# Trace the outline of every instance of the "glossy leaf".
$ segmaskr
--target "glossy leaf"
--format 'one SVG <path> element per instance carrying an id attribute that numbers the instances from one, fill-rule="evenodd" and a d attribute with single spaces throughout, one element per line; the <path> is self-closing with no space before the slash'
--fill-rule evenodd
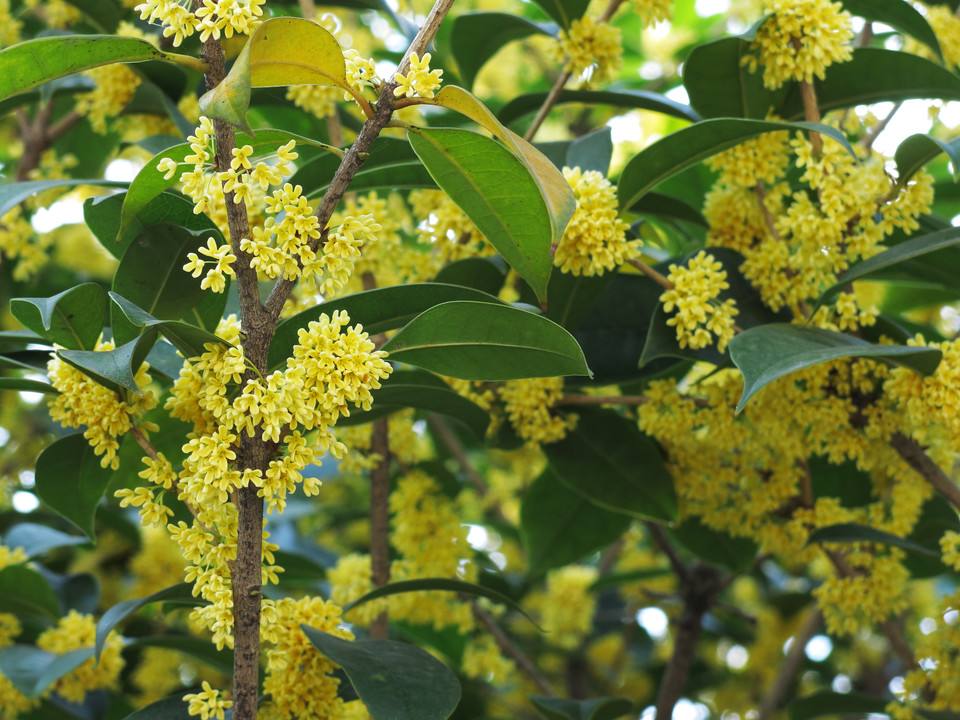
<path id="1" fill-rule="evenodd" d="M 36 571 L 23 565 L 12 565 L 0 570 L 0 612 L 7 612 L 20 616 L 35 616 L 49 620 L 59 617 L 61 613 L 60 602 L 47 580 Z"/>
<path id="2" fill-rule="evenodd" d="M 526 491 L 521 504 L 521 532 L 532 574 L 542 574 L 553 568 L 575 562 L 615 541 L 627 530 L 632 521 L 629 516 L 608 511 L 591 502 L 583 495 L 570 489 L 558 479 L 552 468 L 548 468 Z"/>
<path id="3" fill-rule="evenodd" d="M 106 293 L 100 285 L 91 282 L 78 285 L 48 298 L 13 298 L 10 305 L 12 314 L 29 329 L 57 344 L 70 349 L 93 349 L 106 321 Z"/>
<path id="4" fill-rule="evenodd" d="M 494 381 L 524 378 L 590 374 L 580 347 L 567 331 L 549 319 L 510 306 L 468 301 L 454 301 L 435 306 L 415 318 L 384 345 L 393 360 L 411 364 L 439 374 L 464 379 Z"/>
<path id="5" fill-rule="evenodd" d="M 181 321 L 158 319 L 135 304 L 114 292 L 109 292 L 112 307 L 123 314 L 125 321 L 142 332 L 141 339 L 143 347 L 137 346 L 138 352 L 151 346 L 157 334 L 163 335 L 186 358 L 196 357 L 205 351 L 205 346 L 209 344 L 229 345 L 228 343 L 211 332 L 200 327 Z M 139 367 L 138 363 L 131 367 L 134 371 Z"/>
<path id="6" fill-rule="evenodd" d="M 871 543 L 894 546 L 909 552 L 939 559 L 941 553 L 936 549 L 928 548 L 902 537 L 869 526 L 853 523 L 842 523 L 819 528 L 813 531 L 808 539 L 808 543 Z"/>
<path id="7" fill-rule="evenodd" d="M 376 334 L 401 327 L 423 312 L 436 305 L 455 300 L 467 300 L 502 304 L 495 296 L 472 288 L 443 283 L 433 282 L 379 288 L 341 297 L 305 310 L 279 323 L 270 348 L 268 362 L 270 369 L 281 365 L 290 354 L 297 341 L 298 332 L 321 315 L 343 310 L 348 313 L 352 324 L 362 324 L 367 333 Z"/>
<path id="8" fill-rule="evenodd" d="M 379 137 L 374 142 L 366 158 L 351 182 L 351 188 L 360 191 L 385 187 L 394 187 L 392 183 L 398 180 L 398 186 L 416 176 L 420 177 L 431 186 L 435 185 L 406 140 L 389 137 Z M 322 196 L 329 186 L 340 164 L 340 158 L 334 155 L 322 155 L 301 164 L 290 179 L 291 184 L 303 186 L 306 197 L 315 197 Z"/>
<path id="9" fill-rule="evenodd" d="M 196 233 L 173 224 L 161 223 L 144 229 L 131 244 L 125 253 L 114 275 L 112 291 L 138 306 L 157 319 L 172 320 L 182 319 L 208 330 L 215 330 L 226 306 L 227 294 L 207 292 L 201 288 L 201 278 L 195 278 L 182 269 L 191 253 L 196 253 L 210 235 L 220 236 L 206 231 Z M 128 321 L 115 302 L 111 305 L 113 336 L 118 344 L 134 339 L 139 333 L 139 329 Z"/>
<path id="10" fill-rule="evenodd" d="M 551 245 L 555 240 L 550 214 L 538 184 L 527 167 L 503 146 L 480 134 L 457 129 L 421 129 L 407 134 L 411 145 L 437 183 L 478 227 L 485 237 L 530 285 L 541 299 L 545 298 L 552 265 Z"/>
<path id="11" fill-rule="evenodd" d="M 867 20 L 882 23 L 896 29 L 926 45 L 938 55 L 941 55 L 941 49 L 936 35 L 924 16 L 913 6 L 905 0 L 840 0 L 846 10 Z"/>
<path id="12" fill-rule="evenodd" d="M 960 244 L 960 228 L 951 227 L 937 232 L 912 238 L 896 245 L 875 256 L 855 264 L 838 277 L 838 281 L 821 296 L 821 304 L 840 292 L 852 282 L 874 277 L 886 270 L 900 266 L 908 270 L 911 260 Z"/>
<path id="13" fill-rule="evenodd" d="M 228 676 L 232 673 L 233 665 L 233 652 L 228 649 L 218 650 L 215 645 L 203 638 L 194 636 L 169 633 L 162 635 L 139 636 L 132 640 L 129 646 L 141 648 L 147 648 L 151 647 L 172 650 L 199 661 L 213 669 Z"/>
<path id="14" fill-rule="evenodd" d="M 748 538 L 734 536 L 708 527 L 695 517 L 691 517 L 672 530 L 671 535 L 684 547 L 698 557 L 708 562 L 719 565 L 737 573 L 747 571 L 757 555 L 758 546 Z"/>
<path id="15" fill-rule="evenodd" d="M 303 630 L 315 647 L 343 669 L 373 720 L 445 720 L 451 716 L 460 700 L 461 690 L 457 678 L 445 665 L 428 653 L 413 645 L 387 640 L 366 640 L 346 641 L 304 625 Z"/>
<path id="16" fill-rule="evenodd" d="M 518 612 L 535 625 L 533 619 L 524 611 L 522 607 L 509 597 L 488 587 L 450 578 L 421 578 L 412 580 L 393 582 L 375 589 L 352 601 L 344 606 L 344 614 L 348 613 L 353 609 L 374 600 L 404 593 L 433 591 L 448 592 L 484 598 Z"/>
<path id="17" fill-rule="evenodd" d="M 636 424 L 609 410 L 590 410 L 579 413 L 578 424 L 562 441 L 544 446 L 553 475 L 570 488 L 598 506 L 610 511 L 638 517 L 670 521 L 676 517 L 677 501 L 672 480 L 654 441 L 637 429 Z"/>
<path id="18" fill-rule="evenodd" d="M 753 328 L 737 335 L 729 345 L 730 356 L 744 376 L 744 390 L 737 407 L 738 413 L 754 394 L 773 381 L 814 365 L 846 357 L 860 357 L 873 358 L 908 367 L 924 375 L 932 373 L 940 362 L 941 354 L 936 348 L 893 345 L 875 345 L 852 336 L 811 327 L 782 324 L 772 324 Z"/>
<path id="19" fill-rule="evenodd" d="M 27 91 L 55 79 L 103 65 L 118 63 L 134 63 L 152 60 L 162 60 L 182 63 L 197 68 L 202 68 L 202 63 L 191 57 L 163 52 L 147 41 L 136 38 L 102 35 L 57 35 L 29 40 L 0 50 L 0 100 Z"/>
<path id="20" fill-rule="evenodd" d="M 109 180 L 97 179 L 82 179 L 67 178 L 51 180 L 35 180 L 0 184 L 0 215 L 5 214 L 19 204 L 39 193 L 52 189 L 68 187 L 89 186 L 112 187 L 124 187 L 126 183 Z"/>
<path id="21" fill-rule="evenodd" d="M 0 377 L 0 391 L 5 390 L 20 391 L 50 394 L 58 394 L 58 392 L 53 386 L 48 383 L 43 382 L 26 378 L 14 377 Z"/>
<path id="22" fill-rule="evenodd" d="M 612 133 L 610 127 L 605 127 L 580 137 L 571 142 L 566 154 L 566 165 L 570 167 L 578 167 L 585 171 L 596 171 L 605 177 L 608 173 L 613 150 Z"/>
<path id="23" fill-rule="evenodd" d="M 472 87 L 476 77 L 483 65 L 495 55 L 499 49 L 511 42 L 535 35 L 541 34 L 552 36 L 556 34 L 556 28 L 548 25 L 535 23 L 518 15 L 500 12 L 473 12 L 457 16 L 452 23 L 450 42 L 462 77 L 467 87 Z"/>
<path id="24" fill-rule="evenodd" d="M 0 673 L 8 679 L 13 686 L 28 698 L 37 698 L 60 678 L 69 673 L 91 658 L 93 653 L 92 648 L 81 648 L 62 654 L 51 653 L 29 645 L 19 644 L 0 649 Z"/>
<path id="25" fill-rule="evenodd" d="M 125 619 L 145 606 L 155 602 L 171 602 L 193 606 L 205 603 L 192 595 L 192 585 L 188 583 L 181 583 L 164 589 L 142 598 L 123 601 L 112 606 L 102 615 L 97 624 L 96 631 L 95 654 L 99 658 L 109 633 Z"/>
<path id="26" fill-rule="evenodd" d="M 658 93 L 642 90 L 562 90 L 559 95 L 555 105 L 573 104 L 596 105 L 606 105 L 615 107 L 647 110 L 694 122 L 701 118 L 692 108 Z M 499 111 L 498 116 L 501 122 L 508 124 L 528 114 L 536 112 L 545 100 L 547 93 L 531 93 L 514 98 Z"/>
<path id="27" fill-rule="evenodd" d="M 188 704 L 183 701 L 184 691 L 175 695 L 161 699 L 125 716 L 124 720 L 191 720 L 191 715 L 187 712 Z"/>
<path id="28" fill-rule="evenodd" d="M 76 526 L 90 539 L 94 539 L 94 519 L 96 510 L 110 477 L 110 470 L 101 467 L 99 459 L 82 434 L 74 434 L 58 439 L 41 453 L 36 463 L 36 494 L 46 505 Z"/>
<path id="29" fill-rule="evenodd" d="M 731 148 L 744 141 L 766 133 L 780 131 L 815 130 L 841 143 L 854 154 L 845 136 L 837 129 L 822 124 L 800 122 L 792 123 L 746 119 L 720 118 L 700 122 L 671 134 L 649 146 L 631 159 L 625 167 L 620 177 L 618 189 L 621 208 L 631 207 L 661 182 L 698 163 L 705 159 Z"/>
<path id="30" fill-rule="evenodd" d="M 21 548 L 31 558 L 39 556 L 60 548 L 88 544 L 87 538 L 69 534 L 48 526 L 27 522 L 20 522 L 9 529 L 3 539 L 3 544 L 9 548 Z"/>
<path id="31" fill-rule="evenodd" d="M 208 116 L 222 119 L 242 127 L 246 127 L 246 113 L 250 103 L 250 89 L 257 87 L 279 87 L 291 85 L 334 85 L 348 89 L 343 52 L 335 37 L 319 24 L 311 20 L 291 17 L 277 17 L 266 20 L 256 27 L 224 81 L 200 98 L 201 111 Z"/>
<path id="32" fill-rule="evenodd" d="M 727 37 L 698 45 L 692 50 L 683 67 L 683 82 L 689 96 L 692 107 L 705 118 L 733 117 L 763 119 L 774 109 L 782 103 L 787 90 L 771 91 L 764 86 L 761 72 L 753 73 L 742 63 L 742 58 L 750 52 L 751 40 L 743 37 Z"/>
<path id="33" fill-rule="evenodd" d="M 896 150 L 895 157 L 897 168 L 898 183 L 904 185 L 923 167 L 941 154 L 946 154 L 950 161 L 954 181 L 960 177 L 960 139 L 947 142 L 938 139 L 931 135 L 921 134 L 915 134 L 903 141 Z"/>
<path id="34" fill-rule="evenodd" d="M 102 385 L 118 392 L 125 390 L 138 394 L 141 390 L 136 381 L 135 375 L 145 358 L 155 338 L 150 335 L 143 335 L 111 350 L 96 351 L 64 350 L 58 351 L 58 356 Z"/>
<path id="35" fill-rule="evenodd" d="M 530 700 L 543 716 L 549 720 L 614 720 L 630 713 L 633 709 L 633 703 L 628 699 L 607 697 L 585 700 L 575 700 L 536 696 L 532 696 Z"/>

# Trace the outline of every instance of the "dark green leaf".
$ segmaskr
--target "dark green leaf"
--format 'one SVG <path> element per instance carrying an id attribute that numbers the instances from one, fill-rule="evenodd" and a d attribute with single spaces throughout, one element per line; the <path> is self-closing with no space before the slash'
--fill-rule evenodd
<path id="1" fill-rule="evenodd" d="M 407 140 L 387 137 L 378 137 L 374 142 L 363 164 L 354 176 L 351 188 L 357 187 L 361 190 L 382 186 L 375 184 L 393 172 L 405 171 L 410 168 L 419 168 L 429 178 Z M 303 186 L 306 197 L 321 195 L 329 186 L 340 164 L 340 158 L 334 155 L 321 155 L 300 165 L 290 180 L 291 184 Z M 376 180 L 367 179 L 371 173 L 376 174 Z"/>
<path id="2" fill-rule="evenodd" d="M 348 313 L 352 324 L 362 324 L 367 333 L 376 334 L 401 327 L 426 310 L 442 303 L 457 300 L 469 300 L 501 304 L 495 296 L 467 287 L 435 282 L 395 286 L 375 289 L 341 297 L 305 310 L 281 322 L 277 328 L 269 352 L 269 366 L 274 369 L 284 362 L 297 342 L 298 332 L 322 314 L 331 315 L 334 311 L 343 310 Z"/>
<path id="3" fill-rule="evenodd" d="M 10 305 L 11 312 L 25 326 L 53 342 L 70 349 L 92 349 L 101 333 L 106 319 L 106 293 L 100 285 L 91 282 L 78 285 L 48 298 L 33 297 L 12 299 Z"/>
<path id="4" fill-rule="evenodd" d="M 741 60 L 744 55 L 750 52 L 750 41 L 741 37 L 727 37 L 699 45 L 694 48 L 684 64 L 683 81 L 689 95 L 691 104 L 704 118 L 734 117 L 763 119 L 782 102 L 786 90 L 770 91 L 764 87 L 761 73 L 751 73 Z"/>
<path id="5" fill-rule="evenodd" d="M 653 216 L 688 222 L 706 228 L 708 223 L 700 212 L 680 199 L 660 193 L 650 192 L 645 195 L 628 210 L 633 213 L 653 215 Z"/>
<path id="6" fill-rule="evenodd" d="M 876 698 L 856 693 L 842 693 L 827 691 L 822 691 L 793 701 L 789 706 L 790 720 L 809 720 L 820 717 L 829 716 L 833 717 L 840 715 L 883 713 L 889 701 L 882 698 Z"/>
<path id="7" fill-rule="evenodd" d="M 98 659 L 108 635 L 115 627 L 132 614 L 149 604 L 162 601 L 186 605 L 202 605 L 203 601 L 193 596 L 193 584 L 181 583 L 164 589 L 142 598 L 123 601 L 109 608 L 101 617 L 97 624 L 95 651 Z"/>
<path id="8" fill-rule="evenodd" d="M 54 79 L 103 65 L 115 63 L 133 63 L 151 60 L 183 61 L 195 67 L 203 66 L 196 59 L 168 53 L 157 49 L 148 41 L 135 38 L 104 35 L 57 35 L 28 40 L 4 49 L 0 53 L 0 100 L 28 91 Z"/>
<path id="9" fill-rule="evenodd" d="M 562 90 L 559 95 L 555 105 L 571 104 L 604 105 L 626 108 L 644 109 L 695 122 L 700 119 L 696 112 L 688 106 L 655 92 L 640 90 Z M 520 96 L 512 100 L 503 107 L 498 114 L 500 121 L 507 124 L 527 114 L 538 111 L 548 93 L 533 93 Z"/>
<path id="10" fill-rule="evenodd" d="M 83 648 L 71 651 L 61 655 L 54 654 L 29 645 L 13 645 L 0 650 L 0 671 L 18 690 L 29 698 L 37 698 L 57 680 L 72 671 L 92 657 L 93 648 Z"/>
<path id="11" fill-rule="evenodd" d="M 109 296 L 113 307 L 122 313 L 126 322 L 143 332 L 141 340 L 146 339 L 148 349 L 152 344 L 156 334 L 162 334 L 186 358 L 196 357 L 205 351 L 205 346 L 209 344 L 229 345 L 225 341 L 208 330 L 180 321 L 158 319 L 125 298 L 114 292 L 110 292 Z"/>
<path id="12" fill-rule="evenodd" d="M 766 133 L 779 131 L 814 130 L 828 136 L 844 145 L 855 156 L 846 138 L 840 130 L 822 124 L 801 122 L 791 123 L 761 120 L 728 118 L 719 118 L 700 122 L 671 134 L 651 145 L 632 158 L 624 168 L 619 181 L 618 191 L 621 207 L 626 208 L 633 205 L 661 182 L 698 163 L 705 159 L 736 146 L 744 141 Z"/>
<path id="13" fill-rule="evenodd" d="M 460 700 L 461 692 L 456 676 L 444 665 L 428 653 L 415 646 L 394 641 L 372 640 L 346 641 L 304 625 L 303 630 L 315 647 L 334 662 L 341 666 L 374 720 L 445 720 L 450 717 Z"/>
<path id="14" fill-rule="evenodd" d="M 504 285 L 507 267 L 499 257 L 490 257 L 478 258 L 474 257 L 455 261 L 441 269 L 435 277 L 434 282 L 461 286 L 476 289 L 496 297 Z M 552 279 L 559 275 L 554 273 Z"/>
<path id="15" fill-rule="evenodd" d="M 142 392 L 136 381 L 135 375 L 156 337 L 145 334 L 112 350 L 96 351 L 63 350 L 57 352 L 60 358 L 83 372 L 100 384 L 118 392 L 125 390 L 135 393 Z"/>
<path id="16" fill-rule="evenodd" d="M 612 720 L 631 713 L 633 709 L 633 703 L 627 699 L 606 697 L 587 700 L 574 700 L 536 696 L 531 696 L 530 700 L 536 707 L 542 715 L 550 720 Z"/>
<path id="17" fill-rule="evenodd" d="M 5 390 L 10 390 L 52 394 L 58 394 L 58 392 L 53 386 L 48 383 L 25 378 L 13 377 L 0 377 L 0 391 Z"/>
<path id="18" fill-rule="evenodd" d="M 737 408 L 738 413 L 756 392 L 773 381 L 814 365 L 846 357 L 861 357 L 874 358 L 908 367 L 924 375 L 932 373 L 940 362 L 941 354 L 936 348 L 893 345 L 875 345 L 852 336 L 811 327 L 782 324 L 771 324 L 752 328 L 737 335 L 729 345 L 730 356 L 744 376 L 744 389 Z"/>
<path id="19" fill-rule="evenodd" d="M 553 263 L 550 245 L 560 239 L 554 236 L 553 226 L 548 206 L 537 181 L 525 164 L 503 145 L 479 133 L 450 128 L 412 130 L 407 134 L 410 144 L 437 183 L 477 226 L 484 236 L 531 286 L 541 299 L 545 299 Z"/>
<path id="20" fill-rule="evenodd" d="M 496 54 L 498 50 L 509 43 L 535 34 L 556 35 L 556 28 L 546 25 L 535 23 L 515 14 L 496 12 L 474 12 L 457 16 L 452 23 L 450 42 L 463 81 L 467 88 L 471 88 L 478 73 L 485 63 Z"/>
<path id="21" fill-rule="evenodd" d="M 905 185 L 911 177 L 929 162 L 944 152 L 950 161 L 954 180 L 960 177 L 960 139 L 947 142 L 925 134 L 916 134 L 909 137 L 900 144 L 896 151 L 895 156 L 899 184 Z"/>
<path id="22" fill-rule="evenodd" d="M 20 616 L 36 616 L 47 619 L 54 619 L 60 616 L 62 609 L 56 595 L 47 580 L 37 572 L 23 565 L 13 565 L 0 570 L 0 611 L 7 612 Z"/>
<path id="23" fill-rule="evenodd" d="M 532 574 L 541 574 L 553 568 L 581 560 L 585 556 L 606 546 L 621 536 L 629 527 L 632 519 L 626 515 L 607 511 L 586 499 L 583 495 L 570 489 L 558 479 L 552 469 L 548 469 L 526 491 L 521 508 L 521 531 Z"/>
<path id="24" fill-rule="evenodd" d="M 201 289 L 201 279 L 193 277 L 183 269 L 190 253 L 196 253 L 210 235 L 207 231 L 196 233 L 168 222 L 145 228 L 128 248 L 115 273 L 112 288 L 113 292 L 138 306 L 157 319 L 166 320 L 184 320 L 210 331 L 215 330 L 225 308 L 227 297 L 226 293 L 213 293 Z M 119 344 L 134 339 L 139 333 L 139 329 L 130 323 L 121 309 L 114 302 L 112 309 L 112 328 L 115 341 Z"/>
<path id="25" fill-rule="evenodd" d="M 523 378 L 590 374 L 581 350 L 575 339 L 563 328 L 547 318 L 509 306 L 469 301 L 454 301 L 435 306 L 419 315 L 388 341 L 384 347 L 394 360 L 408 363 L 440 374 L 464 379 L 493 381 Z"/>
<path id="26" fill-rule="evenodd" d="M 31 558 L 43 555 L 52 550 L 70 546 L 85 545 L 89 543 L 87 538 L 71 535 L 47 526 L 28 522 L 20 522 L 8 530 L 3 540 L 3 544 L 10 548 L 22 548 Z"/>
<path id="27" fill-rule="evenodd" d="M 735 572 L 743 572 L 749 568 L 757 554 L 758 546 L 748 538 L 732 536 L 725 532 L 718 531 L 708 527 L 695 517 L 692 517 L 673 529 L 671 534 L 688 550 L 703 560 L 725 567 Z"/>
<path id="28" fill-rule="evenodd" d="M 126 716 L 123 720 L 191 720 L 192 716 L 187 712 L 188 704 L 183 701 L 183 692 L 154 702 Z"/>
<path id="29" fill-rule="evenodd" d="M 565 28 L 569 27 L 573 20 L 579 19 L 585 12 L 589 4 L 589 0 L 534 0 L 544 11 L 560 25 Z"/>
<path id="30" fill-rule="evenodd" d="M 846 10 L 867 20 L 882 23 L 913 37 L 926 45 L 939 56 L 941 51 L 936 35 L 923 15 L 906 0 L 840 0 Z"/>
<path id="31" fill-rule="evenodd" d="M 379 587 L 344 606 L 344 614 L 349 613 L 352 609 L 377 599 L 399 594 L 414 592 L 435 591 L 450 592 L 477 597 L 482 597 L 507 607 L 518 612 L 535 625 L 533 620 L 515 601 L 491 588 L 459 580 L 446 578 L 423 578 L 412 580 L 395 582 Z"/>
<path id="32" fill-rule="evenodd" d="M 36 194 L 50 189 L 75 186 L 91 186 L 122 187 L 127 183 L 100 179 L 79 179 L 68 178 L 64 179 L 26 181 L 0 184 L 0 216 Z"/>
<path id="33" fill-rule="evenodd" d="M 677 506 L 673 483 L 655 443 L 637 429 L 636 424 L 609 410 L 593 410 L 580 411 L 577 427 L 561 441 L 544 446 L 554 476 L 568 487 L 603 509 L 632 516 L 670 521 L 676 516 Z"/>
<path id="34" fill-rule="evenodd" d="M 115 0 L 68 0 L 69 3 L 81 11 L 96 27 L 100 32 L 114 32 L 125 14 Z"/>
<path id="35" fill-rule="evenodd" d="M 895 546 L 909 552 L 931 557 L 939 557 L 940 553 L 936 550 L 930 549 L 906 539 L 872 527 L 853 523 L 843 523 L 819 528 L 812 532 L 808 540 L 809 543 L 853 543 L 857 542 L 872 543 Z"/>
<path id="36" fill-rule="evenodd" d="M 571 167 L 578 167 L 585 171 L 599 171 L 603 176 L 607 175 L 613 151 L 612 134 L 611 129 L 605 126 L 600 129 L 578 138 L 571 142 L 566 154 L 566 166 Z"/>
<path id="37" fill-rule="evenodd" d="M 173 634 L 136 637 L 129 645 L 136 647 L 155 647 L 178 651 L 207 665 L 228 676 L 232 673 L 233 665 L 233 654 L 229 649 L 219 650 L 208 639 L 186 635 Z"/>
<path id="38" fill-rule="evenodd" d="M 548 293 L 550 301 L 545 314 L 548 318 L 572 331 L 582 325 L 589 314 L 592 306 L 614 279 L 614 273 L 607 273 L 597 276 L 574 275 L 557 271 L 551 277 Z"/>
<path id="39" fill-rule="evenodd" d="M 94 519 L 96 510 L 110 476 L 110 470 L 101 467 L 100 460 L 81 433 L 60 438 L 42 452 L 37 460 L 36 469 L 36 494 L 46 505 L 76 526 L 90 539 L 94 539 Z"/>

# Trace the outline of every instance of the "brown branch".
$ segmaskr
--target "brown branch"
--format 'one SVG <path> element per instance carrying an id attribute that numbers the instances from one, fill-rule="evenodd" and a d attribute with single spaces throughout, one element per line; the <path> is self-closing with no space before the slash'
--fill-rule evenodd
<path id="1" fill-rule="evenodd" d="M 804 111 L 805 121 L 813 123 L 821 123 L 822 119 L 819 107 L 815 88 L 812 82 L 803 81 L 800 85 Z M 809 137 L 812 147 L 814 157 L 818 158 L 822 155 L 823 143 L 821 135 L 814 131 L 809 131 Z"/>
<path id="2" fill-rule="evenodd" d="M 688 569 L 670 542 L 662 528 L 654 522 L 649 521 L 644 523 L 647 528 L 653 542 L 666 556 L 670 564 L 672 569 L 682 583 L 689 582 L 689 574 Z"/>
<path id="3" fill-rule="evenodd" d="M 390 453 L 388 419 L 382 418 L 374 421 L 372 429 L 371 451 L 379 456 L 378 463 L 371 472 L 370 524 L 371 569 L 373 587 L 378 588 L 388 584 L 390 577 L 389 535 Z M 389 632 L 387 609 L 383 610 L 371 624 L 370 633 L 371 637 L 378 640 L 387 639 Z"/>
<path id="4" fill-rule="evenodd" d="M 17 168 L 16 178 L 19 182 L 28 179 L 30 172 L 38 167 L 42 153 L 48 147 L 47 134 L 47 128 L 53 112 L 53 104 L 51 100 L 37 111 L 32 121 L 28 119 L 26 112 L 18 113 L 18 120 L 24 149 Z"/>
<path id="5" fill-rule="evenodd" d="M 489 487 L 486 481 L 470 460 L 464 447 L 460 440 L 444 419 L 436 415 L 430 415 L 427 422 L 434 434 L 443 444 L 453 457 L 464 474 L 481 497 L 486 496 L 489 492 Z"/>
<path id="6" fill-rule="evenodd" d="M 391 79 L 383 83 L 373 112 L 364 123 L 356 139 L 343 158 L 316 212 L 321 228 L 326 228 L 334 211 L 353 178 L 364 162 L 374 141 L 391 120 L 395 100 L 394 96 L 395 82 Z M 453 0 L 437 0 L 406 52 L 398 67 L 398 72 L 403 72 L 408 65 L 410 54 L 422 55 L 429 46 L 447 12 L 453 4 Z M 265 305 L 270 318 L 277 319 L 294 286 L 296 281 L 281 279 L 274 286 Z M 311 243 L 311 249 L 316 250 L 323 237 Z"/>
<path id="7" fill-rule="evenodd" d="M 64 135 L 78 123 L 84 117 L 78 111 L 72 110 L 64 115 L 58 120 L 48 127 L 45 135 L 47 144 L 51 144 Z"/>
<path id="8" fill-rule="evenodd" d="M 638 270 L 647 277 L 655 282 L 667 290 L 673 289 L 674 285 L 669 279 L 660 273 L 651 266 L 644 262 L 634 258 L 629 258 L 627 263 Z"/>
<path id="9" fill-rule="evenodd" d="M 902 102 L 897 102 L 890 112 L 883 119 L 879 121 L 877 125 L 868 135 L 864 137 L 863 142 L 864 147 L 869 151 L 873 146 L 879 137 L 889 125 L 902 106 Z"/>
<path id="10" fill-rule="evenodd" d="M 545 98 L 531 124 L 524 135 L 524 139 L 531 142 L 555 104 L 569 79 L 571 78 L 572 74 L 570 70 L 564 70 L 556 79 L 553 85 Z"/>
<path id="11" fill-rule="evenodd" d="M 500 626 L 492 615 L 474 603 L 473 612 L 475 619 L 490 633 L 500 650 L 514 661 L 520 670 L 525 673 L 542 694 L 553 696 L 555 692 L 550 682 L 540 671 L 530 658 L 509 636 Z"/>
<path id="12" fill-rule="evenodd" d="M 615 405 L 638 406 L 646 403 L 650 400 L 645 396 L 640 395 L 618 396 L 597 396 L 577 394 L 569 394 L 563 396 L 557 404 L 559 406 L 584 406 L 607 405 Z"/>
<path id="13" fill-rule="evenodd" d="M 960 488 L 926 453 L 921 445 L 910 437 L 898 432 L 891 437 L 890 444 L 906 462 L 957 509 L 960 510 Z"/>
<path id="14" fill-rule="evenodd" d="M 807 616 L 792 638 L 792 644 L 776 676 L 764 696 L 759 708 L 758 720 L 769 720 L 781 706 L 796 679 L 805 657 L 806 646 L 812 637 L 820 630 L 823 619 L 818 609 L 814 608 L 809 611 Z"/>

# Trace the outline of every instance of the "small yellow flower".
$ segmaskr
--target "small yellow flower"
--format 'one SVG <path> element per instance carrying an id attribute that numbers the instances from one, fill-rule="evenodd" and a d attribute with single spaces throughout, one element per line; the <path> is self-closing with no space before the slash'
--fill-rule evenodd
<path id="1" fill-rule="evenodd" d="M 431 53 L 425 53 L 422 58 L 415 52 L 410 55 L 408 73 L 396 73 L 394 79 L 398 86 L 394 90 L 395 96 L 418 97 L 430 99 L 434 97 L 435 91 L 440 87 L 443 71 L 439 69 L 430 70 L 429 65 Z"/>

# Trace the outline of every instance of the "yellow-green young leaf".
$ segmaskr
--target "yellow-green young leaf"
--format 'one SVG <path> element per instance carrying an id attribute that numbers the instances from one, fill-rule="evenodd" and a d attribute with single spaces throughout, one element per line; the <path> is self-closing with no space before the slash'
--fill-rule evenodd
<path id="1" fill-rule="evenodd" d="M 553 262 L 551 246 L 557 239 L 550 213 L 541 188 L 526 165 L 504 146 L 481 134 L 458 129 L 410 129 L 408 137 L 412 147 L 437 183 L 477 226 L 486 238 L 529 285 L 541 300 L 545 300 Z"/>
<path id="2" fill-rule="evenodd" d="M 250 88 L 255 87 L 274 87 L 304 84 L 311 85 L 333 85 L 348 89 L 343 52 L 335 37 L 317 23 L 300 18 L 280 17 L 264 21 L 253 33 L 224 80 L 200 99 L 200 106 L 203 113 L 211 117 L 219 118 L 241 127 L 247 127 L 245 116 L 250 102 Z"/>
<path id="3" fill-rule="evenodd" d="M 0 100 L 32 89 L 52 80 L 103 65 L 117 63 L 134 63 L 155 60 L 173 62 L 202 71 L 205 67 L 199 60 L 183 55 L 163 52 L 145 40 L 108 35 L 68 35 L 38 38 L 20 43 L 0 51 Z"/>

